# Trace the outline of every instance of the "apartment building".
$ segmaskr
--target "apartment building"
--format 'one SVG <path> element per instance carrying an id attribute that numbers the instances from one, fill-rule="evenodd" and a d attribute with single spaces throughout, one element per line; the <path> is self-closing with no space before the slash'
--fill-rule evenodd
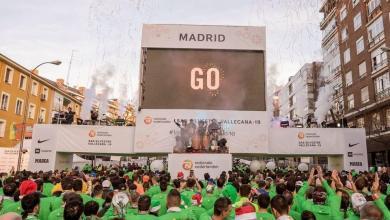
<path id="1" fill-rule="evenodd" d="M 56 99 L 55 98 L 58 94 L 66 98 L 69 101 L 60 103 L 62 109 L 69 107 L 76 109 L 76 115 L 78 115 L 77 107 L 81 107 L 81 102 L 53 85 L 46 79 L 40 76 L 37 71 L 33 73 L 21 65 L 2 54 L 0 54 L 0 147 L 12 147 L 18 144 L 21 134 L 23 118 L 24 114 L 27 114 L 26 132 L 25 134 L 26 138 L 31 138 L 33 125 L 39 123 L 51 123 L 52 111 Z M 28 103 L 26 103 L 27 93 L 30 93 Z M 25 112 L 25 105 L 27 105 L 27 112 Z"/>
<path id="2" fill-rule="evenodd" d="M 364 127 L 366 131 L 370 165 L 389 165 L 390 157 L 390 98 L 389 53 L 387 49 L 390 45 L 390 1 L 386 0 L 325 0 L 322 5 L 320 11 L 324 14 L 324 18 L 320 25 L 322 31 L 328 30 L 330 25 L 335 28 L 334 33 L 335 44 L 339 47 L 340 71 L 342 85 L 340 91 L 343 102 L 338 108 L 342 110 L 342 117 L 346 119 L 349 127 Z M 326 45 L 323 39 L 323 48 L 325 51 Z M 327 62 L 324 56 L 324 67 Z M 341 103 L 339 99 L 333 103 Z"/>
<path id="3" fill-rule="evenodd" d="M 278 93 L 279 116 L 284 118 L 288 118 L 293 121 L 300 124 L 306 124 L 308 118 L 312 118 L 315 110 L 315 103 L 317 99 L 318 93 L 317 81 L 322 67 L 322 62 L 315 62 L 311 63 L 307 63 L 301 67 L 301 69 L 294 75 L 290 77 L 288 83 L 279 90 Z"/>

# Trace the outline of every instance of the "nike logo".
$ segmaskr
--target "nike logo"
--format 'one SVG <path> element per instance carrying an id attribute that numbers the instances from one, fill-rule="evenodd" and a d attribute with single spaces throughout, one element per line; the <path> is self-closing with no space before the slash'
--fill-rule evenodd
<path id="1" fill-rule="evenodd" d="M 50 139 L 41 140 L 39 138 L 37 142 L 40 143 L 42 143 L 48 141 Z"/>
<path id="2" fill-rule="evenodd" d="M 359 144 L 360 143 L 350 144 L 349 142 L 349 147 L 352 147 Z"/>

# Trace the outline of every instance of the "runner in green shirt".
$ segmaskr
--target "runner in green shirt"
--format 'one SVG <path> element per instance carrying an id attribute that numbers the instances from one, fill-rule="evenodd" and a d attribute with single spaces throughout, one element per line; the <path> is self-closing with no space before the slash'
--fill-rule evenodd
<path id="1" fill-rule="evenodd" d="M 157 177 L 156 176 L 152 176 L 151 181 L 152 182 L 152 186 L 147 190 L 145 194 L 150 196 L 151 197 L 152 197 L 157 194 L 161 192 L 160 189 L 157 179 Z"/>
<path id="2" fill-rule="evenodd" d="M 223 220 L 228 219 L 232 209 L 231 201 L 226 197 L 221 197 L 216 200 L 214 204 L 213 213 L 210 215 L 206 212 L 202 214 L 199 218 L 199 220 Z"/>
<path id="3" fill-rule="evenodd" d="M 151 199 L 150 196 L 146 195 L 142 195 L 138 200 L 138 213 L 129 215 L 126 215 L 126 219 L 131 220 L 156 220 L 159 219 L 155 216 L 150 214 Z"/>
<path id="4" fill-rule="evenodd" d="M 263 193 L 258 196 L 258 203 L 259 209 L 256 215 L 258 220 L 274 220 L 275 218 L 272 214 L 268 212 L 268 210 L 270 202 L 270 198 L 268 194 Z"/>
<path id="5" fill-rule="evenodd" d="M 168 192 L 167 187 L 168 189 L 168 184 L 166 180 L 165 179 L 161 179 L 160 184 L 160 190 L 161 192 L 153 196 L 151 200 L 153 201 L 157 201 L 159 202 L 161 207 L 158 213 L 158 217 L 159 216 L 166 214 L 167 207 L 166 206 L 167 196 Z"/>
<path id="6" fill-rule="evenodd" d="M 174 219 L 179 220 L 196 220 L 196 218 L 192 213 L 187 211 L 180 208 L 181 203 L 181 199 L 180 192 L 174 189 L 168 193 L 167 200 L 167 213 L 159 217 L 160 220 L 170 220 Z"/>
<path id="7" fill-rule="evenodd" d="M 202 206 L 204 208 L 207 210 L 213 208 L 214 204 L 218 197 L 214 195 L 214 185 L 207 185 L 206 190 L 206 195 L 203 197 Z"/>
<path id="8" fill-rule="evenodd" d="M 23 219 L 38 220 L 37 215 L 38 217 L 40 198 L 40 194 L 38 193 L 31 193 L 29 194 L 24 196 L 21 201 L 21 206 L 23 210 L 22 215 Z"/>
<path id="9" fill-rule="evenodd" d="M 48 173 L 44 173 L 42 177 L 43 183 L 43 192 L 42 190 L 43 195 L 48 196 L 46 197 L 52 196 L 52 191 L 54 187 L 54 186 L 51 181 L 50 183 L 49 177 L 50 177 Z"/>

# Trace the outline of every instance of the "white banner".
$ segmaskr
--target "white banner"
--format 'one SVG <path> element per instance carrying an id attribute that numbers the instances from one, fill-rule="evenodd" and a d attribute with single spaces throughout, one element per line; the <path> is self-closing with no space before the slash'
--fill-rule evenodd
<path id="1" fill-rule="evenodd" d="M 173 25 L 153 24 L 144 24 L 142 32 L 142 47 L 151 48 L 189 48 L 212 49 L 224 49 L 247 50 L 265 50 L 266 40 L 266 34 L 265 27 L 245 26 L 230 26 L 192 25 L 187 25 L 177 24 Z"/>
<path id="2" fill-rule="evenodd" d="M 86 153 L 98 153 L 121 154 L 129 154 L 133 152 L 134 127 L 114 126 L 96 126 L 74 125 L 38 125 L 34 127 L 33 138 L 33 147 L 40 147 L 49 146 L 59 152 Z M 40 143 L 37 142 L 41 139 Z"/>
<path id="3" fill-rule="evenodd" d="M 201 142 L 205 149 L 212 145 L 212 130 L 218 130 L 218 140 L 224 137 L 227 141 L 228 152 L 233 153 L 268 153 L 268 131 L 267 116 L 266 112 L 252 111 L 195 110 L 158 110 L 142 109 L 137 116 L 137 125 L 135 141 L 134 152 L 163 153 L 169 153 L 174 151 L 174 148 L 179 147 L 178 142 L 182 141 L 182 136 L 187 136 L 185 147 L 189 144 L 196 145 L 195 142 Z"/>
<path id="4" fill-rule="evenodd" d="M 368 171 L 368 164 L 367 147 L 366 142 L 365 129 L 361 128 L 356 128 L 352 129 L 343 129 L 343 133 L 342 138 L 343 136 L 344 150 L 344 170 L 350 170 L 354 169 L 360 171 Z"/>
<path id="5" fill-rule="evenodd" d="M 344 169 L 348 170 L 352 169 L 359 170 L 368 170 L 367 151 L 365 129 L 337 128 L 286 128 L 272 128 L 269 133 L 270 154 L 295 155 L 343 155 L 344 160 Z"/>
<path id="6" fill-rule="evenodd" d="M 229 172 L 228 171 L 232 170 L 232 158 L 231 154 L 168 154 L 168 171 L 172 174 L 172 178 L 176 178 L 178 172 L 183 172 L 185 177 L 188 177 L 190 174 L 190 170 L 194 170 L 194 176 L 200 179 L 204 179 L 204 173 L 209 173 L 212 178 L 218 178 L 223 171 Z"/>
<path id="7" fill-rule="evenodd" d="M 0 148 L 0 173 L 8 173 L 12 170 L 16 171 L 17 170 L 18 156 L 19 151 L 18 147 L 15 147 L 11 148 Z M 21 158 L 21 170 L 28 170 L 28 162 L 30 153 L 28 149 L 25 153 L 22 153 Z"/>

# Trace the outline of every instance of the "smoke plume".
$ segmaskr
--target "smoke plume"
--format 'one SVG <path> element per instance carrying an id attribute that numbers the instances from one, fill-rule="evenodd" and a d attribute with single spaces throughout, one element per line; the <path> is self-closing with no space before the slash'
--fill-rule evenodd
<path id="1" fill-rule="evenodd" d="M 92 81 L 91 86 L 87 89 L 81 112 L 81 118 L 84 120 L 89 119 L 90 115 L 90 112 L 95 104 L 97 108 L 98 106 L 100 116 L 107 113 L 108 107 L 108 100 L 113 90 L 109 83 L 113 76 L 115 72 L 115 67 L 111 64 L 107 64 L 96 70 L 96 72 L 92 76 Z"/>

